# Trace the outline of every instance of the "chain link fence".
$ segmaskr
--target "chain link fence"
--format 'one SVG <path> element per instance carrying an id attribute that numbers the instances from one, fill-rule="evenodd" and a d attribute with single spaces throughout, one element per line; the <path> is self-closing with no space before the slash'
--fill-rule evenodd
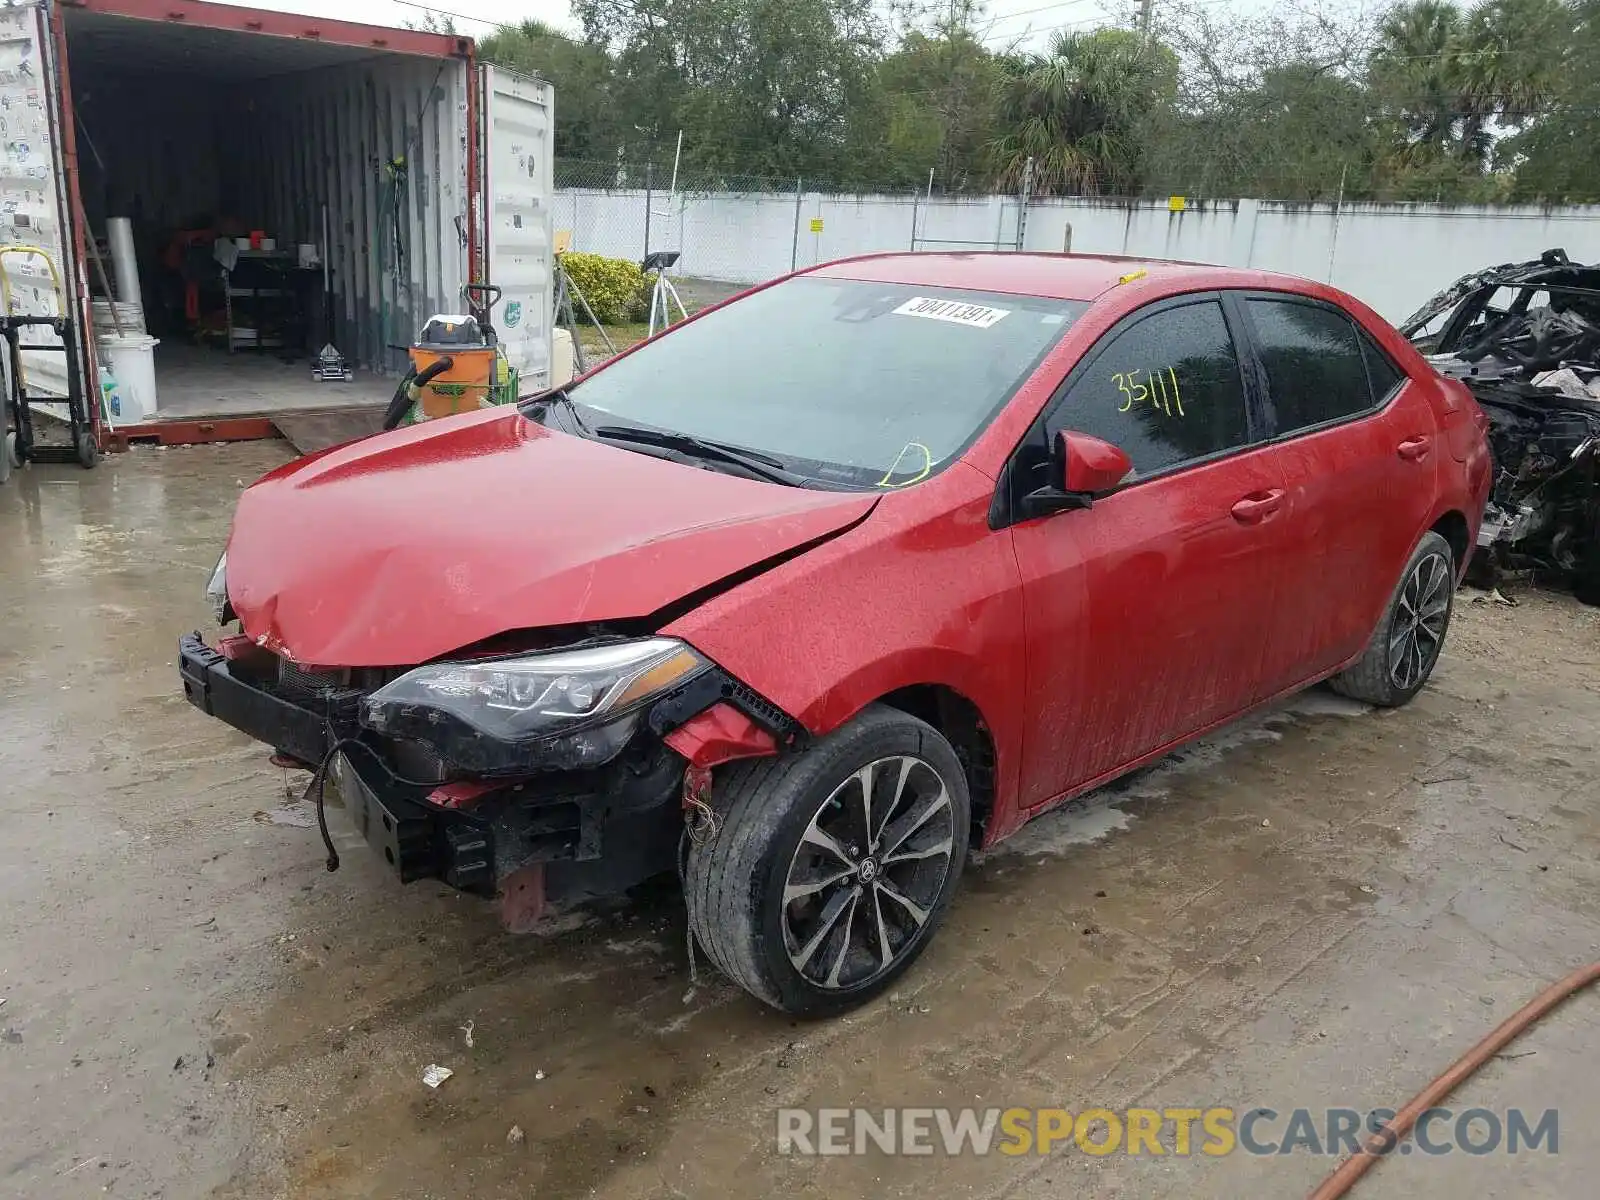
<path id="1" fill-rule="evenodd" d="M 680 257 L 672 271 L 690 311 L 746 286 L 822 262 L 858 254 L 899 250 L 968 251 L 1033 249 L 1072 251 L 1075 215 L 1081 208 L 1142 212 L 1153 207 L 1176 215 L 1217 205 L 1210 191 L 1192 178 L 1166 187 L 1148 180 L 1133 197 L 1106 193 L 1100 180 L 1082 174 L 1071 192 L 1046 179 L 1035 188 L 1031 161 L 1018 170 L 1018 189 L 988 194 L 937 190 L 931 184 L 909 188 L 902 179 L 877 189 L 859 180 L 843 186 L 824 179 L 738 174 L 690 167 L 675 171 L 673 163 L 557 159 L 554 229 L 568 236 L 570 248 L 639 262 L 653 252 L 676 251 Z M 1089 240 L 1078 239 L 1081 248 L 1100 248 L 1105 236 L 1097 221 Z M 1345 199 L 1338 188 L 1329 199 L 1337 209 Z"/>
<path id="2" fill-rule="evenodd" d="M 1021 244 L 1023 205 L 1017 196 L 931 196 L 927 191 L 902 187 L 869 193 L 830 185 L 829 181 L 682 170 L 674 177 L 671 165 L 558 160 L 555 166 L 556 189 L 554 223 L 558 235 L 570 235 L 571 249 L 639 261 L 652 252 L 678 251 L 680 258 L 673 270 L 679 290 L 691 311 L 748 285 L 830 259 L 871 251 L 926 249 L 1015 249 Z"/>
<path id="3" fill-rule="evenodd" d="M 1502 245 L 1501 258 L 1534 257 L 1548 245 L 1580 246 L 1600 225 L 1593 208 L 1496 207 L 1352 200 L 1335 180 L 1331 196 L 1315 201 L 1220 197 L 1192 179 L 1165 187 L 1149 181 L 1135 198 L 1102 194 L 1096 179 L 1076 194 L 1045 178 L 1012 194 L 949 194 L 899 185 L 870 192 L 812 180 L 683 170 L 673 186 L 671 166 L 558 161 L 554 227 L 569 235 L 572 248 L 640 262 L 648 251 L 679 251 L 672 277 L 690 312 L 749 286 L 818 263 L 872 252 L 1018 250 L 1184 260 L 1277 271 L 1322 280 L 1359 296 L 1392 321 L 1402 318 L 1436 288 L 1483 261 L 1461 247 L 1469 243 Z"/>

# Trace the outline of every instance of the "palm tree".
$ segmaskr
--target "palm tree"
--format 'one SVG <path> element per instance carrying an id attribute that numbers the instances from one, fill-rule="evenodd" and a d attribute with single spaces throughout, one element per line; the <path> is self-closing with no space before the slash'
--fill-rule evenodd
<path id="1" fill-rule="evenodd" d="M 1414 0 L 1391 9 L 1381 25 L 1379 44 L 1370 61 L 1377 85 L 1391 96 L 1408 142 L 1406 158 L 1451 157 L 1481 169 L 1493 151 L 1496 125 L 1523 126 L 1552 95 L 1567 64 L 1561 49 L 1571 40 L 1575 12 L 1562 0 L 1485 0 L 1466 13 L 1448 0 Z"/>
<path id="2" fill-rule="evenodd" d="M 1492 118 L 1503 124 L 1521 126 L 1553 96 L 1564 66 L 1576 70 L 1576 64 L 1566 64 L 1562 52 L 1573 36 L 1574 12 L 1560 0 L 1487 0 L 1469 13 L 1458 57 L 1460 74 L 1469 113 L 1467 135 L 1473 142 L 1488 138 L 1483 128 Z"/>
<path id="3" fill-rule="evenodd" d="M 1416 0 L 1393 7 L 1381 22 L 1378 45 L 1371 58 L 1372 71 L 1380 89 L 1390 95 L 1411 156 L 1451 153 L 1457 149 L 1458 122 L 1467 103 L 1467 87 L 1462 56 L 1464 24 L 1459 8 L 1448 0 Z"/>
<path id="4" fill-rule="evenodd" d="M 1001 186 L 1019 187 L 1029 158 L 1033 161 L 1033 189 L 1039 194 L 1135 194 L 1140 186 L 1141 124 L 1153 109 L 1171 98 L 1176 84 L 1176 59 L 1170 50 L 1124 30 L 1105 29 L 1089 33 L 1057 33 L 1046 55 L 1030 55 L 1008 59 L 1001 89 L 999 126 L 1006 131 L 992 144 Z"/>
<path id="5" fill-rule="evenodd" d="M 1523 122 L 1521 132 L 1497 146 L 1497 158 L 1515 169 L 1515 199 L 1573 203 L 1600 203 L 1600 82 L 1591 68 L 1600 58 L 1600 0 L 1573 0 L 1566 15 L 1571 27 L 1543 49 L 1555 73 L 1548 98 L 1533 121 Z"/>

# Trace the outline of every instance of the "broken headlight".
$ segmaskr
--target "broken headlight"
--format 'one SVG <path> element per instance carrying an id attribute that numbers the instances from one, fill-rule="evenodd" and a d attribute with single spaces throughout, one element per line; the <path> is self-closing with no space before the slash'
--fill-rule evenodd
<path id="1" fill-rule="evenodd" d="M 216 563 L 205 589 L 205 597 L 219 624 L 225 624 L 233 618 L 228 596 L 226 578 L 227 555 L 225 550 Z"/>
<path id="2" fill-rule="evenodd" d="M 601 765 L 618 754 L 635 732 L 643 706 L 709 668 L 708 661 L 676 639 L 650 638 L 514 657 L 443 663 L 416 668 L 372 693 L 362 704 L 361 724 L 383 735 L 426 741 L 450 763 L 478 774 L 515 774 L 547 769 L 575 769 Z"/>

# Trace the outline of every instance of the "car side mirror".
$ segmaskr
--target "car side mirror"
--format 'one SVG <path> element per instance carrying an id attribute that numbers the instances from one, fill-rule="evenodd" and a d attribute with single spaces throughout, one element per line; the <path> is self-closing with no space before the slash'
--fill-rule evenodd
<path id="1" fill-rule="evenodd" d="M 1022 498 L 1023 518 L 1033 518 L 1071 509 L 1091 507 L 1095 497 L 1106 493 L 1121 483 L 1132 470 L 1131 460 L 1119 447 L 1091 435 L 1065 430 L 1058 432 L 1051 468 L 1057 482 L 1029 493 Z"/>
<path id="2" fill-rule="evenodd" d="M 1062 431 L 1058 434 L 1057 451 L 1064 470 L 1064 490 L 1070 493 L 1081 493 L 1092 497 L 1109 491 L 1121 483 L 1132 470 L 1132 463 L 1126 453 L 1113 444 L 1087 434 Z"/>

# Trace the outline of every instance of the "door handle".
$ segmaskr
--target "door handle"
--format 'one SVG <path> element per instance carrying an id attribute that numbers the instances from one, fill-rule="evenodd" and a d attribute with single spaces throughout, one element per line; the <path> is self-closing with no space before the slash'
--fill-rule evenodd
<path id="1" fill-rule="evenodd" d="M 1242 524 L 1251 525 L 1258 524 L 1280 509 L 1283 503 L 1284 493 L 1280 488 L 1250 494 L 1234 503 L 1230 511 L 1235 520 Z"/>
<path id="2" fill-rule="evenodd" d="M 1397 453 L 1402 460 L 1414 462 L 1419 462 L 1425 459 L 1430 451 L 1431 445 L 1430 439 L 1425 436 L 1417 436 L 1401 442 L 1397 448 Z"/>

